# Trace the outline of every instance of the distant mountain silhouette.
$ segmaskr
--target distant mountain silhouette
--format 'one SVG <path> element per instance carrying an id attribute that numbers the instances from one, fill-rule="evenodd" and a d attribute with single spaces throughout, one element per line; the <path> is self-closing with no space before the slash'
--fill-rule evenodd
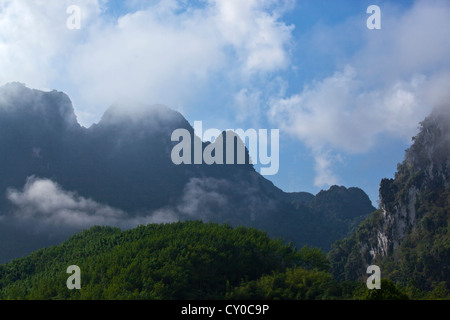
<path id="1" fill-rule="evenodd" d="M 171 150 L 177 143 L 170 140 L 174 129 L 184 128 L 194 136 L 194 129 L 180 113 L 160 105 L 149 106 L 127 101 L 118 102 L 109 108 L 98 123 L 86 129 L 78 124 L 71 101 L 65 93 L 55 91 L 47 92 L 30 89 L 19 83 L 10 83 L 0 88 L 0 262 L 23 255 L 42 246 L 60 242 L 81 228 L 70 225 L 69 209 L 78 217 L 91 217 L 96 214 L 80 212 L 88 208 L 96 208 L 106 216 L 104 206 L 121 216 L 112 222 L 122 227 L 120 218 L 127 219 L 129 227 L 132 222 L 166 221 L 196 219 L 255 227 L 267 231 L 271 236 L 282 237 L 300 246 L 305 245 L 318 246 L 327 250 L 335 240 L 347 235 L 355 223 L 375 210 L 366 194 L 358 188 L 333 187 L 315 196 L 307 192 L 285 193 L 254 170 L 246 150 L 246 164 L 208 165 L 175 165 L 171 160 Z M 45 198 L 45 205 L 36 209 L 46 222 L 51 224 L 53 208 L 57 207 L 66 219 L 51 227 L 43 227 L 33 212 L 33 202 Z M 24 190 L 29 177 L 53 182 L 60 192 L 60 198 L 56 199 L 56 195 L 46 195 L 42 186 L 52 186 L 48 183 Z M 226 136 L 213 143 L 226 142 Z M 243 143 L 236 135 L 236 143 Z M 203 149 L 210 143 L 202 143 Z"/>

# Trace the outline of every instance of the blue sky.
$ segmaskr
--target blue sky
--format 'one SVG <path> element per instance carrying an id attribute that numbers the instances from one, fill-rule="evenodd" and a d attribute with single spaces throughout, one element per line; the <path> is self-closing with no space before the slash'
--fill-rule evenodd
<path id="1" fill-rule="evenodd" d="M 118 99 L 128 97 L 149 104 L 160 103 L 180 111 L 190 123 L 201 119 L 204 128 L 233 129 L 280 129 L 280 166 L 277 175 L 265 176 L 284 191 L 307 191 L 315 193 L 334 184 L 359 187 L 366 191 L 376 206 L 380 178 L 392 177 L 421 121 L 437 105 L 448 101 L 450 89 L 450 3 L 446 1 L 372 1 L 341 0 L 331 1 L 215 0 L 201 1 L 151 0 L 147 1 L 89 0 L 45 1 L 5 0 L 0 3 L 0 85 L 12 81 L 20 81 L 31 87 L 46 90 L 54 89 L 66 92 L 72 99 L 80 123 L 87 126 L 98 121 L 108 106 Z M 379 5 L 381 12 L 381 30 L 370 30 L 365 26 L 369 15 L 365 10 L 371 5 Z M 81 29 L 69 30 L 66 26 L 68 15 L 65 10 L 71 4 L 81 8 Z"/>

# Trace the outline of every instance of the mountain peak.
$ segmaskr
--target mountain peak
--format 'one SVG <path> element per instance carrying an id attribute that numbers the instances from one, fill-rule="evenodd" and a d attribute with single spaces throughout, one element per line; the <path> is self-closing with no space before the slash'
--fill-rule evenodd
<path id="1" fill-rule="evenodd" d="M 139 124 L 145 124 L 154 127 L 158 127 L 162 125 L 168 125 L 172 126 L 181 125 L 182 127 L 186 127 L 187 122 L 183 116 L 178 112 L 164 105 L 159 104 L 149 105 L 130 100 L 121 99 L 117 101 L 108 108 L 103 115 L 98 125 L 116 125 L 129 123 L 134 125 Z"/>
<path id="2" fill-rule="evenodd" d="M 20 234 L 29 234 L 28 225 L 43 222 L 55 235 L 78 228 L 78 213 L 86 223 L 103 220 L 115 225 L 129 226 L 138 222 L 190 220 L 194 219 L 257 227 L 266 231 L 272 236 L 284 237 L 300 245 L 308 244 L 327 248 L 335 239 L 344 235 L 354 215 L 344 219 L 328 212 L 327 197 L 320 203 L 322 207 L 312 208 L 308 202 L 315 196 L 299 193 L 286 195 L 271 182 L 256 172 L 249 160 L 251 155 L 237 131 L 217 132 L 218 137 L 212 142 L 203 142 L 195 133 L 193 128 L 180 113 L 162 105 L 147 105 L 128 100 L 122 100 L 115 103 L 105 112 L 100 122 L 87 129 L 78 125 L 70 99 L 64 93 L 56 91 L 47 92 L 31 89 L 20 83 L 12 83 L 0 88 L 0 149 L 7 150 L 0 159 L 0 193 L 5 194 L 7 190 L 14 190 L 24 195 L 18 203 L 7 197 L 0 198 L 0 243 L 12 243 L 7 238 L 9 233 L 20 244 Z M 195 149 L 220 159 L 218 154 L 222 143 L 224 160 L 222 164 L 207 162 L 175 164 L 172 158 L 173 148 L 181 142 L 171 140 L 175 129 L 186 129 L 190 134 L 189 144 L 194 155 Z M 47 180 L 50 188 L 38 188 L 41 193 L 39 199 L 55 199 L 62 203 L 61 209 L 52 207 L 36 211 L 34 198 L 28 196 L 26 180 L 31 176 Z M 30 211 L 36 215 L 19 231 L 11 231 L 12 222 L 2 215 L 10 210 L 20 213 Z M 351 212 L 350 207 L 338 191 L 331 199 L 336 203 L 344 203 L 341 210 Z M 48 218 L 67 216 L 64 229 L 61 224 L 54 225 L 55 219 Z M 69 125 L 77 125 L 79 130 L 67 130 Z M 369 206 L 368 210 L 363 210 L 357 214 L 367 214 L 373 209 Z M 30 248 L 43 241 L 30 241 Z M 0 244 L 0 262 L 5 255 Z M 227 155 L 231 155 L 233 150 L 233 161 L 227 161 Z M 116 212 L 123 212 L 120 217 L 116 218 Z"/>
<path id="3" fill-rule="evenodd" d="M 421 122 L 421 129 L 417 136 L 413 138 L 414 143 L 406 152 L 403 167 L 408 166 L 416 173 L 424 177 L 422 184 L 428 184 L 432 181 L 442 183 L 447 187 L 450 182 L 450 158 L 448 150 L 450 150 L 450 108 L 445 108 L 441 107 L 433 111 L 425 120 Z M 422 186 L 416 186 L 420 188 Z"/>
<path id="4" fill-rule="evenodd" d="M 71 100 L 65 93 L 54 90 L 47 92 L 35 89 L 31 89 L 25 86 L 25 84 L 17 82 L 12 82 L 0 87 L 0 111 L 2 115 L 7 117 L 10 123 L 14 119 L 27 119 L 32 124 L 43 126 L 55 126 L 63 128 L 70 128 L 79 126 L 76 118 Z"/>

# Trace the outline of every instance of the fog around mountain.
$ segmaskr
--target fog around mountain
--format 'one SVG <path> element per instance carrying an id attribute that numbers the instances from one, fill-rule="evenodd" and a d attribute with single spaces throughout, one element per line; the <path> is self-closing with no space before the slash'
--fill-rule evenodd
<path id="1" fill-rule="evenodd" d="M 258 227 L 275 237 L 281 237 L 300 246 L 307 244 L 328 249 L 336 239 L 344 237 L 355 223 L 374 210 L 367 195 L 360 189 L 335 186 L 315 196 L 305 192 L 285 193 L 259 174 L 250 163 L 247 149 L 245 164 L 224 165 L 214 164 L 175 165 L 171 159 L 171 150 L 177 142 L 171 141 L 171 134 L 175 129 L 184 128 L 194 136 L 194 129 L 181 114 L 161 105 L 145 105 L 129 101 L 119 101 L 107 110 L 100 122 L 86 129 L 77 123 L 72 104 L 66 94 L 54 90 L 49 92 L 30 89 L 19 83 L 10 83 L 0 88 L 0 147 L 3 151 L 0 160 L 0 225 L 1 233 L 0 260 L 4 261 L 24 254 L 43 246 L 62 241 L 69 235 L 94 225 L 116 226 L 125 229 L 148 223 L 164 223 L 187 220 L 200 220 Z M 203 149 L 210 143 L 202 142 Z M 242 143 L 236 135 L 236 142 Z"/>

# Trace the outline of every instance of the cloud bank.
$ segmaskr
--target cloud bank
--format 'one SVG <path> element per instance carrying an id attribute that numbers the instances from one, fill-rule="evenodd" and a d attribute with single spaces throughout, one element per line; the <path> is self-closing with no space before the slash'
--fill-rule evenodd
<path id="1" fill-rule="evenodd" d="M 35 221 L 44 225 L 51 225 L 65 227 L 83 228 L 95 225 L 117 225 L 122 221 L 128 217 L 124 211 L 100 204 L 90 199 L 87 199 L 78 195 L 74 192 L 66 191 L 54 182 L 48 179 L 41 179 L 34 177 L 29 177 L 22 191 L 11 188 L 7 190 L 7 199 L 15 206 L 14 215 L 15 218 L 26 221 Z"/>
<path id="2" fill-rule="evenodd" d="M 210 90 L 209 81 L 221 78 L 225 87 L 233 87 L 252 78 L 288 67 L 292 26 L 288 26 L 279 19 L 286 5 L 274 0 L 255 1 L 210 0 L 194 6 L 188 2 L 167 0 L 141 3 L 128 2 L 130 13 L 112 18 L 107 13 L 108 6 L 113 5 L 107 1 L 91 0 L 35 0 L 4 0 L 0 6 L 0 82 L 19 81 L 40 89 L 56 87 L 67 92 L 74 98 L 78 116 L 83 125 L 98 119 L 105 108 L 118 98 L 129 97 L 151 103 L 162 103 L 178 109 L 187 108 L 200 94 L 207 95 Z M 82 13 L 81 30 L 69 30 L 66 26 L 67 15 L 66 10 L 69 5 L 78 5 Z"/>
<path id="3" fill-rule="evenodd" d="M 268 116 L 280 129 L 306 144 L 311 149 L 316 161 L 316 186 L 333 185 L 339 180 L 332 172 L 331 167 L 341 153 L 351 154 L 367 152 L 384 137 L 409 141 L 412 136 L 416 134 L 419 122 L 427 116 L 435 106 L 450 100 L 450 39 L 448 31 L 450 27 L 450 3 L 442 1 L 418 1 L 411 9 L 392 15 L 383 15 L 382 30 L 358 30 L 363 33 L 359 37 L 365 39 L 363 46 L 330 76 L 310 82 L 298 92 L 288 96 L 270 99 Z M 339 37 L 327 26 L 328 40 L 332 45 L 334 36 Z M 395 10 L 385 5 L 385 13 Z M 349 30 L 348 26 L 340 26 L 337 30 Z M 319 29 L 316 33 L 321 35 L 323 30 Z M 351 20 L 343 23 L 355 23 Z"/>
<path id="4" fill-rule="evenodd" d="M 139 225 L 151 223 L 167 223 L 191 219 L 207 221 L 233 221 L 237 216 L 239 221 L 246 214 L 251 221 L 256 219 L 255 213 L 263 214 L 266 210 L 274 210 L 275 204 L 268 200 L 262 198 L 259 191 L 246 182 L 232 183 L 226 180 L 211 178 L 193 178 L 186 184 L 180 197 L 173 203 L 150 212 L 126 212 L 81 196 L 72 191 L 68 191 L 52 180 L 30 176 L 21 191 L 10 187 L 6 193 L 6 197 L 12 205 L 11 214 L 0 216 L 0 222 L 7 224 L 13 222 L 29 226 L 34 233 L 53 232 L 58 229 L 65 230 L 79 230 L 88 228 L 95 225 L 120 227 L 126 229 L 133 228 Z M 242 206 L 235 208 L 234 201 L 235 197 L 239 197 Z"/>
<path id="5" fill-rule="evenodd" d="M 50 179 L 44 179 L 31 176 L 27 180 L 22 190 L 18 190 L 13 188 L 8 189 L 6 195 L 13 207 L 9 215 L 0 216 L 0 222 L 4 223 L 17 222 L 26 224 L 35 232 L 51 232 L 59 229 L 64 230 L 79 230 L 88 228 L 95 225 L 106 226 L 113 226 L 125 229 L 133 228 L 139 225 L 151 223 L 165 223 L 178 221 L 180 217 L 163 210 L 158 210 L 151 212 L 135 213 L 131 214 L 117 208 L 112 207 L 78 195 L 76 192 L 64 190 L 64 188 Z"/>

